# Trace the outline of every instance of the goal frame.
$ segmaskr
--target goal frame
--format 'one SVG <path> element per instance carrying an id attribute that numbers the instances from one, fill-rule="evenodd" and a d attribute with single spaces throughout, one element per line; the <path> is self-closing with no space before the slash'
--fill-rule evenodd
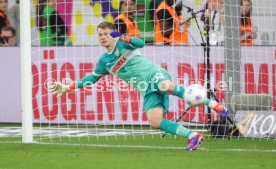
<path id="1" fill-rule="evenodd" d="M 20 20 L 22 24 L 21 23 L 20 34 L 20 43 L 21 49 L 20 47 L 21 67 L 21 102 L 22 124 L 22 143 L 33 143 L 33 118 L 32 113 L 33 115 L 32 104 L 32 73 L 31 69 L 32 65 L 31 60 L 32 55 L 31 54 L 31 24 L 30 19 L 31 21 L 30 9 L 32 1 L 21 3 L 20 4 Z"/>

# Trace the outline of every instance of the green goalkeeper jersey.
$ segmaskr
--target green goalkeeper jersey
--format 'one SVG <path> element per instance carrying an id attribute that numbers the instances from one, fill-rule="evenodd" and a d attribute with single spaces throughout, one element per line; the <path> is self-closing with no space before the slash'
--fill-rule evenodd
<path id="1" fill-rule="evenodd" d="M 81 88 L 89 85 L 96 82 L 104 75 L 111 74 L 116 74 L 119 78 L 132 85 L 140 92 L 140 94 L 144 95 L 149 85 L 152 75 L 156 72 L 163 70 L 160 66 L 152 63 L 143 56 L 137 48 L 141 48 L 144 47 L 144 43 L 141 39 L 135 38 L 131 38 L 130 44 L 121 40 L 117 41 L 111 53 L 106 53 L 101 56 L 98 62 L 98 66 L 94 69 L 93 73 L 85 77 L 76 83 L 77 88 Z"/>

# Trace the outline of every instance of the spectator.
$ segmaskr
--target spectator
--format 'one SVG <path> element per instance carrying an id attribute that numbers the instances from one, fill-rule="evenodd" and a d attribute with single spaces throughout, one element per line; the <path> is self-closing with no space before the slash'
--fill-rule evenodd
<path id="1" fill-rule="evenodd" d="M 16 4 L 12 6 L 12 7 L 8 9 L 7 16 L 11 26 L 14 28 L 15 28 L 16 32 L 16 38 L 17 44 L 20 44 L 20 4 L 19 6 L 20 0 L 16 0 Z"/>
<path id="2" fill-rule="evenodd" d="M 150 17 L 153 21 L 155 16 L 155 11 L 160 4 L 163 0 L 151 0 L 149 10 L 150 8 L 149 13 Z"/>
<path id="3" fill-rule="evenodd" d="M 0 30 L 3 28 L 1 27 L 8 26 L 10 25 L 6 15 L 5 13 L 7 9 L 8 5 L 8 0 L 0 0 Z"/>
<path id="4" fill-rule="evenodd" d="M 211 16 L 211 12 L 213 11 L 217 11 L 217 13 L 221 14 L 219 15 L 221 20 L 223 20 L 224 8 L 224 0 L 208 0 L 207 5 L 207 16 L 209 17 Z"/>
<path id="5" fill-rule="evenodd" d="M 207 12 L 209 12 L 208 17 L 209 17 L 210 35 L 210 44 L 213 45 L 223 45 L 224 43 L 224 23 L 225 25 L 224 18 L 224 0 L 209 0 L 210 2 L 209 1 L 210 6 L 208 8 Z"/>
<path id="6" fill-rule="evenodd" d="M 250 0 L 241 0 L 241 21 L 240 25 L 241 35 L 241 45 L 248 46 L 254 45 L 253 40 L 254 38 L 255 40 L 257 36 L 257 32 L 259 30 L 255 27 L 252 27 L 251 18 L 251 9 L 252 5 Z"/>
<path id="7" fill-rule="evenodd" d="M 187 44 L 188 42 L 188 25 L 186 22 L 184 25 L 184 19 L 181 14 L 182 8 L 182 3 L 178 4 L 175 4 L 175 0 L 165 0 L 160 3 L 155 12 L 155 43 L 158 44 L 171 44 L 169 45 L 178 44 Z"/>
<path id="8" fill-rule="evenodd" d="M 224 0 L 208 0 L 207 4 L 206 5 L 206 14 L 205 14 L 208 18 L 210 29 L 209 36 L 210 34 L 210 44 L 213 45 L 222 45 L 224 42 Z"/>
<path id="9" fill-rule="evenodd" d="M 2 27 L 0 34 L 1 35 L 0 40 L 0 46 L 16 46 L 16 31 L 13 27 L 9 26 L 6 26 Z"/>
<path id="10" fill-rule="evenodd" d="M 40 45 L 43 46 L 60 46 L 65 45 L 66 38 L 66 28 L 65 24 L 63 20 L 55 8 L 56 4 L 56 0 L 38 0 L 38 6 L 37 4 L 36 14 L 37 18 L 36 20 L 37 26 L 40 32 Z"/>
<path id="11" fill-rule="evenodd" d="M 137 24 L 133 18 L 133 13 L 135 12 L 136 8 L 136 1 L 134 0 L 122 0 L 120 3 L 120 7 L 122 11 L 122 12 L 119 16 L 115 18 L 115 22 L 114 24 L 120 33 L 125 34 L 129 35 L 127 36 L 138 37 L 139 39 L 140 35 L 140 31 L 137 25 Z"/>

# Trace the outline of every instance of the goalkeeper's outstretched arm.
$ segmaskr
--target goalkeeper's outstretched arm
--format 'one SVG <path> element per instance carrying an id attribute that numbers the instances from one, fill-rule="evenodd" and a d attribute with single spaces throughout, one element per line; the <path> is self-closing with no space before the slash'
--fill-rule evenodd
<path id="1" fill-rule="evenodd" d="M 94 72 L 93 73 L 87 76 L 86 76 L 80 80 L 76 82 L 73 82 L 70 84 L 69 85 L 70 90 L 73 90 L 78 88 L 82 88 L 88 86 L 89 86 L 95 83 L 103 76 L 102 74 L 98 74 Z"/>
<path id="2" fill-rule="evenodd" d="M 66 93 L 70 91 L 78 88 L 82 88 L 93 84 L 97 82 L 102 76 L 103 75 L 98 75 L 93 72 L 93 73 L 87 76 L 76 82 L 73 82 L 68 85 L 63 84 L 59 82 L 55 82 L 50 86 L 50 90 L 53 95 L 57 95 L 57 97 L 59 97 Z"/>
<path id="3" fill-rule="evenodd" d="M 114 39 L 114 40 L 118 39 L 127 43 L 128 43 L 128 47 L 127 45 L 126 48 L 131 49 L 139 48 L 143 48 L 145 44 L 144 41 L 138 38 L 128 36 L 124 35 L 123 36 L 120 32 L 116 31 L 113 31 L 115 32 L 112 32 L 109 34 L 110 38 Z"/>
<path id="4" fill-rule="evenodd" d="M 127 48 L 133 49 L 138 48 L 143 48 L 145 44 L 144 41 L 138 38 L 131 37 L 127 36 L 124 36 L 122 37 L 123 41 L 124 41 L 130 44 L 128 46 Z"/>
<path id="5" fill-rule="evenodd" d="M 72 90 L 85 87 L 91 85 L 95 83 L 104 75 L 109 74 L 109 72 L 105 69 L 104 65 L 100 59 L 97 66 L 93 72 L 93 73 L 87 76 L 86 76 L 80 80 L 75 82 L 73 82 L 68 85 L 63 84 L 59 82 L 55 82 L 50 86 L 50 90 L 53 95 L 57 95 L 57 97 L 59 97 L 64 94 Z"/>

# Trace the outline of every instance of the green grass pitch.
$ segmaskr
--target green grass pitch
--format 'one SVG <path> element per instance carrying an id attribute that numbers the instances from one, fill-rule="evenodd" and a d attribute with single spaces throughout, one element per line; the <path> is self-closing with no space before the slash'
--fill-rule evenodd
<path id="1" fill-rule="evenodd" d="M 176 169 L 180 168 L 195 169 L 229 169 L 268 169 L 275 168 L 276 164 L 276 140 L 254 139 L 234 139 L 230 140 L 226 139 L 218 139 L 207 137 L 205 142 L 201 146 L 199 150 L 190 152 L 183 151 L 183 147 L 186 146 L 186 140 L 182 138 L 169 135 L 162 139 L 158 135 L 128 136 L 80 137 L 74 138 L 71 137 L 55 138 L 37 138 L 44 141 L 42 144 L 20 144 L 20 138 L 0 138 L 0 169 L 93 169 Z"/>

